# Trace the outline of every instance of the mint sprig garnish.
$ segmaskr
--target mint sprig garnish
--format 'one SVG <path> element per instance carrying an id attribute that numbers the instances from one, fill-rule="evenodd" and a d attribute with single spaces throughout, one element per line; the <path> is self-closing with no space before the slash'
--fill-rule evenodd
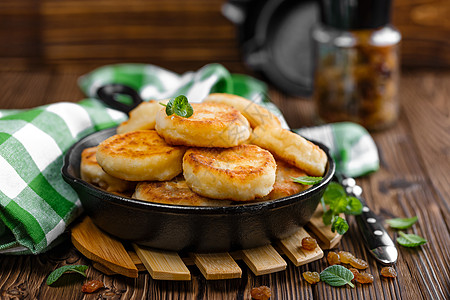
<path id="1" fill-rule="evenodd" d="M 417 216 L 413 216 L 415 217 L 407 218 L 400 218 L 388 219 L 384 221 L 388 224 L 389 224 L 390 227 L 396 229 L 407 229 L 417 222 L 418 218 Z"/>
<path id="2" fill-rule="evenodd" d="M 301 177 L 291 177 L 291 178 L 294 182 L 299 183 L 305 185 L 314 185 L 320 183 L 323 178 L 323 177 L 304 176 L 299 176 Z"/>
<path id="3" fill-rule="evenodd" d="M 189 103 L 187 97 L 183 95 L 180 95 L 176 97 L 171 99 L 170 100 L 167 104 L 160 103 L 161 105 L 166 107 L 166 114 L 169 116 L 173 114 L 177 115 L 181 117 L 188 118 L 193 115 L 193 108 Z"/>
<path id="4" fill-rule="evenodd" d="M 342 235 L 346 233 L 348 231 L 349 227 L 349 226 L 345 219 L 342 218 L 338 216 L 336 216 L 332 219 L 331 224 L 332 225 L 331 228 L 332 232 L 338 232 L 338 234 Z"/>
<path id="5" fill-rule="evenodd" d="M 400 236 L 396 238 L 399 245 L 406 247 L 416 247 L 427 243 L 427 240 L 422 237 L 418 235 L 413 234 L 409 234 L 399 231 Z M 386 220 L 390 227 L 396 229 L 407 229 L 411 227 L 418 221 L 418 217 L 416 216 L 409 218 L 398 218 L 390 219 Z"/>
<path id="6" fill-rule="evenodd" d="M 397 242 L 402 246 L 407 247 L 416 247 L 424 244 L 427 243 L 427 240 L 417 235 L 413 234 L 407 234 L 401 231 L 399 232 L 400 236 L 400 237 L 397 238 Z"/>
<path id="7" fill-rule="evenodd" d="M 335 182 L 331 182 L 327 187 L 321 199 L 324 210 L 324 213 L 322 218 L 325 225 L 332 225 L 330 229 L 334 232 L 337 232 L 342 235 L 347 231 L 349 227 L 347 222 L 338 215 L 344 213 L 346 214 L 357 215 L 361 214 L 363 206 L 359 200 L 355 197 L 347 195 L 343 187 L 339 184 Z"/>
<path id="8" fill-rule="evenodd" d="M 85 272 L 88 268 L 88 266 L 84 265 L 65 265 L 53 271 L 48 277 L 46 283 L 47 285 L 51 285 L 57 281 L 64 273 L 69 272 L 73 272 L 81 274 L 82 276 L 86 277 L 86 273 Z"/>
<path id="9" fill-rule="evenodd" d="M 320 280 L 332 286 L 342 286 L 346 284 L 347 284 L 351 287 L 354 288 L 354 284 L 350 281 L 355 277 L 351 271 L 344 267 L 340 265 L 334 265 L 327 268 L 320 273 Z"/>

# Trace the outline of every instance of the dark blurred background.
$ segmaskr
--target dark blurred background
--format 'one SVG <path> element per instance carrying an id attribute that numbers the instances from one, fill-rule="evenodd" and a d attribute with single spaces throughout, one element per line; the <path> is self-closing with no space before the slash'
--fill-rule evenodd
<path id="1" fill-rule="evenodd" d="M 225 0 L 95 0 L 1 0 L 0 5 L 0 70 L 26 70 L 43 67 L 86 72 L 100 65 L 123 62 L 151 63 L 179 72 L 197 69 L 209 62 L 219 62 L 233 72 L 249 72 L 242 62 L 234 25 L 220 13 Z M 393 22 L 403 34 L 402 51 L 402 65 L 409 67 L 450 67 L 450 0 L 394 0 L 394 13 Z"/>

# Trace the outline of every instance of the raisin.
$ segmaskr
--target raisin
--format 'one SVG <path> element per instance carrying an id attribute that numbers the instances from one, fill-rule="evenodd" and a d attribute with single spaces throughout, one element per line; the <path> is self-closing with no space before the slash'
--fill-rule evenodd
<path id="1" fill-rule="evenodd" d="M 271 290 L 269 287 L 265 286 L 259 286 L 261 287 L 256 287 L 251 290 L 251 297 L 256 300 L 268 300 L 271 296 Z"/>
<path id="2" fill-rule="evenodd" d="M 349 252 L 343 251 L 339 251 L 338 253 L 340 257 L 341 262 L 347 264 L 349 264 L 352 259 L 353 258 L 354 258 L 353 254 L 352 254 Z"/>
<path id="3" fill-rule="evenodd" d="M 327 260 L 330 265 L 334 265 L 342 263 L 341 262 L 340 257 L 337 253 L 330 251 L 327 256 Z"/>
<path id="4" fill-rule="evenodd" d="M 373 276 L 371 274 L 367 273 L 360 273 L 358 272 L 355 277 L 357 282 L 363 284 L 369 283 L 373 283 Z"/>
<path id="5" fill-rule="evenodd" d="M 395 277 L 397 277 L 397 273 L 393 267 L 383 267 L 381 270 L 381 275 L 385 277 L 397 278 Z"/>
<path id="6" fill-rule="evenodd" d="M 368 263 L 362 259 L 357 258 L 353 257 L 350 261 L 350 265 L 354 267 L 355 268 L 360 269 L 364 269 L 368 268 Z"/>
<path id="7" fill-rule="evenodd" d="M 85 293 L 92 293 L 98 290 L 99 289 L 104 287 L 104 283 L 98 280 L 91 280 L 87 282 L 82 286 L 82 292 Z"/>
<path id="8" fill-rule="evenodd" d="M 353 277 L 352 281 L 355 280 L 356 280 L 356 278 L 359 273 L 359 271 L 357 269 L 353 268 L 349 268 L 350 272 L 351 271 L 354 276 L 354 279 Z"/>
<path id="9" fill-rule="evenodd" d="M 314 250 L 317 246 L 317 242 L 314 238 L 310 237 L 306 237 L 301 240 L 302 247 L 306 250 L 310 250 L 308 251 Z"/>
<path id="10" fill-rule="evenodd" d="M 320 276 L 318 272 L 312 272 L 308 271 L 301 274 L 303 275 L 303 276 L 306 281 L 311 284 L 315 284 L 319 282 L 320 282 Z"/>

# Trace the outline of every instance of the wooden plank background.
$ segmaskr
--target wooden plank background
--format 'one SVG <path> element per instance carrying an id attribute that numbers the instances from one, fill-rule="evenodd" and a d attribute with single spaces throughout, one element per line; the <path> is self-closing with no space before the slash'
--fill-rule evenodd
<path id="1" fill-rule="evenodd" d="M 245 71 L 240 62 L 239 46 L 236 40 L 236 28 L 221 14 L 221 7 L 226 0 L 99 0 L 95 1 L 83 0 L 1 0 L 0 8 L 0 69 L 22 69 L 44 65 L 59 68 L 80 69 L 87 70 L 105 64 L 124 62 L 139 62 L 156 64 L 179 72 L 186 71 L 179 64 L 188 69 L 197 69 L 207 62 L 220 62 L 233 71 Z M 435 67 L 450 66 L 450 0 L 396 0 L 394 4 L 394 15 L 393 22 L 403 34 L 402 51 L 402 61 L 405 66 L 431 66 Z"/>
<path id="2" fill-rule="evenodd" d="M 381 158 L 381 169 L 372 175 L 357 179 L 371 208 L 383 218 L 418 216 L 419 222 L 409 231 L 425 237 L 429 242 L 417 249 L 399 247 L 399 259 L 396 265 L 399 277 L 393 281 L 379 277 L 381 268 L 364 248 L 353 218 L 349 217 L 350 228 L 338 249 L 349 251 L 369 262 L 368 272 L 374 275 L 375 281 L 370 285 L 357 285 L 355 289 L 331 287 L 323 283 L 312 286 L 304 281 L 301 274 L 306 271 L 321 271 L 328 265 L 325 258 L 327 250 L 323 259 L 298 267 L 289 262 L 286 271 L 256 277 L 242 262 L 238 263 L 243 270 L 242 279 L 207 281 L 196 267 L 189 267 L 192 273 L 192 281 L 178 282 L 153 280 L 148 273 L 141 273 L 137 279 L 131 279 L 120 276 L 105 276 L 93 268 L 88 269 L 88 278 L 101 280 L 105 283 L 106 289 L 92 295 L 84 295 L 81 291 L 83 278 L 70 276 L 57 287 L 49 287 L 44 283 L 48 274 L 59 265 L 91 263 L 72 247 L 69 241 L 43 255 L 35 256 L 0 256 L 0 299 L 213 299 L 250 299 L 250 292 L 253 287 L 264 285 L 271 286 L 273 299 L 446 299 L 450 294 L 450 237 L 449 233 L 450 165 L 450 120 L 449 116 L 450 72 L 438 71 L 408 71 L 403 73 L 400 86 L 401 112 L 399 122 L 393 127 L 385 131 L 373 133 Z M 78 101 L 82 96 L 76 84 L 79 73 L 63 73 L 45 70 L 30 72 L 1 72 L 0 108 L 26 108 L 59 101 Z M 283 112 L 291 127 L 309 126 L 314 124 L 314 114 L 311 100 L 288 97 L 271 88 L 270 96 Z M 394 230 L 389 230 L 391 237 L 397 235 Z"/>
<path id="3" fill-rule="evenodd" d="M 288 263 L 286 271 L 256 277 L 241 263 L 242 279 L 207 281 L 195 267 L 191 267 L 192 282 L 175 282 L 154 280 L 146 273 L 141 273 L 137 279 L 103 275 L 93 268 L 88 269 L 88 278 L 103 280 L 106 288 L 97 294 L 87 295 L 81 293 L 82 279 L 70 277 L 58 287 L 48 287 L 45 283 L 47 275 L 59 265 L 89 262 L 67 242 L 42 256 L 0 256 L 0 299 L 249 299 L 251 287 L 266 285 L 271 287 L 274 299 L 448 299 L 450 292 L 450 237 L 449 233 L 450 203 L 450 106 L 450 73 L 448 69 L 419 69 L 403 68 L 400 86 L 401 112 L 399 122 L 393 127 L 385 131 L 372 133 L 381 155 L 381 169 L 373 175 L 356 180 L 362 186 L 369 205 L 384 218 L 419 216 L 419 221 L 411 231 L 426 238 L 429 242 L 418 249 L 399 248 L 400 254 L 396 267 L 400 276 L 394 280 L 379 278 L 380 268 L 363 247 L 353 218 L 349 218 L 350 228 L 339 247 L 369 261 L 369 272 L 375 276 L 375 284 L 348 288 L 333 288 L 321 283 L 312 287 L 301 278 L 302 271 L 322 271 L 327 265 L 325 258 L 300 267 Z M 79 76 L 101 65 L 122 62 L 152 63 L 180 72 L 197 69 L 209 62 L 220 62 L 233 72 L 249 72 L 242 63 L 233 25 L 221 15 L 222 0 L 129 0 L 125 1 L 111 0 L 1 0 L 0 6 L 0 108 L 27 108 L 60 101 L 79 101 L 83 96 L 75 82 Z M 450 67 L 450 0 L 395 0 L 394 22 L 403 34 L 402 61 L 405 66 Z M 291 128 L 314 125 L 314 112 L 311 100 L 289 97 L 271 87 L 270 98 L 281 108 Z M 391 230 L 391 236 L 397 235 Z"/>

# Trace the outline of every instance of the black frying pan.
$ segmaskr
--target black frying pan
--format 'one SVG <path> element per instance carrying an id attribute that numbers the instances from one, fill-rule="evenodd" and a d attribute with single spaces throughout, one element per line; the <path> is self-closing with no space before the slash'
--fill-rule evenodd
<path id="1" fill-rule="evenodd" d="M 335 171 L 335 164 L 326 147 L 316 142 L 327 154 L 328 162 L 323 180 L 318 184 L 307 190 L 291 196 L 272 201 L 220 207 L 197 207 L 152 203 L 120 196 L 106 192 L 80 179 L 80 169 L 81 153 L 83 149 L 97 145 L 102 141 L 116 133 L 115 127 L 94 133 L 82 139 L 72 146 L 66 154 L 62 174 L 64 180 L 70 184 L 78 194 L 84 209 L 96 225 L 105 231 L 121 239 L 160 249 L 176 251 L 215 252 L 230 251 L 261 246 L 291 235 L 308 222 L 316 208 L 326 187 L 332 179 Z"/>

